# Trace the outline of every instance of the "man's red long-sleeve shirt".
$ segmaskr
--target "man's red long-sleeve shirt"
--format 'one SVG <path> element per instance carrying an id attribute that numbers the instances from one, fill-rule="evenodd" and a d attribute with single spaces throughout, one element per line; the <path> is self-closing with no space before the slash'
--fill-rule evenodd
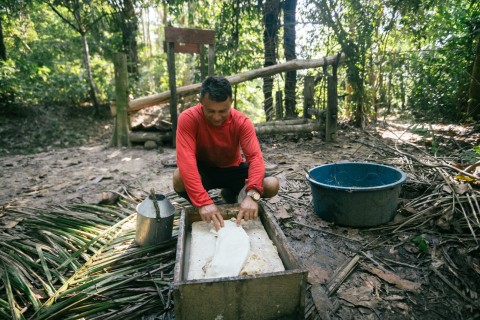
<path id="1" fill-rule="evenodd" d="M 223 168 L 237 166 L 243 161 L 241 151 L 243 151 L 246 161 L 249 164 L 247 190 L 254 189 L 263 194 L 263 180 L 265 172 L 263 157 L 253 124 L 250 119 L 240 112 L 232 108 L 226 121 L 220 126 L 212 126 L 204 116 L 201 103 L 184 111 L 178 117 L 176 137 L 177 165 L 188 195 L 193 205 L 199 207 L 214 203 L 203 186 L 197 166 L 197 160 L 209 166 Z"/>

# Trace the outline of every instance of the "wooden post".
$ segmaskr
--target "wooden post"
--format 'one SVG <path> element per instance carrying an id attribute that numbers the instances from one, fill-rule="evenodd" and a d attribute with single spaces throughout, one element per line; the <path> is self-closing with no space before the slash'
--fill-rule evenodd
<path id="1" fill-rule="evenodd" d="M 113 147 L 130 146 L 129 133 L 130 125 L 127 111 L 128 109 L 128 84 L 127 61 L 127 56 L 123 53 L 115 53 L 114 56 L 115 84 L 116 100 L 116 112 L 113 135 L 109 146 Z"/>
<path id="2" fill-rule="evenodd" d="M 327 76 L 327 105 L 326 128 L 326 142 L 336 141 L 337 128 L 338 110 L 337 83 L 337 79 L 336 74 Z"/>
<path id="3" fill-rule="evenodd" d="M 209 47 L 208 64 L 208 74 L 209 76 L 213 76 L 214 74 L 214 56 L 215 58 L 214 49 L 214 44 L 210 44 Z"/>
<path id="4" fill-rule="evenodd" d="M 172 144 L 175 149 L 176 146 L 176 139 L 177 117 L 177 105 L 176 82 L 175 57 L 174 42 L 168 42 L 167 49 L 167 60 L 169 77 L 170 99 L 170 111 L 172 127 Z"/>
<path id="5" fill-rule="evenodd" d="M 304 79 L 304 100 L 303 117 L 306 118 L 311 118 L 311 114 L 309 114 L 308 109 L 313 107 L 314 105 L 314 77 L 312 76 L 306 76 Z"/>
<path id="6" fill-rule="evenodd" d="M 205 55 L 205 46 L 201 45 L 200 48 L 200 54 L 199 52 L 200 60 L 200 72 L 202 81 L 206 78 L 206 74 Z"/>
<path id="7" fill-rule="evenodd" d="M 283 102 L 282 91 L 277 91 L 276 94 L 275 98 L 276 114 L 276 119 L 278 120 L 282 120 L 283 118 Z"/>

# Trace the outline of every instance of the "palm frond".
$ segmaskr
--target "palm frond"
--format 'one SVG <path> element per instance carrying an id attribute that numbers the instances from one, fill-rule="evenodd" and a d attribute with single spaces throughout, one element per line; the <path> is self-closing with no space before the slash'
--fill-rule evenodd
<path id="1" fill-rule="evenodd" d="M 4 283 L 0 288 L 0 317 L 37 320 L 42 319 L 137 319 L 154 314 L 167 316 L 173 314 L 172 294 L 173 272 L 175 261 L 176 233 L 171 239 L 153 246 L 139 247 L 135 245 L 135 224 L 137 200 L 124 193 L 116 206 L 105 206 L 85 204 L 77 204 L 69 206 L 58 206 L 47 209 L 4 207 L 2 219 L 16 219 L 20 222 L 13 228 L 3 228 L 4 232 L 0 234 L 0 275 Z"/>

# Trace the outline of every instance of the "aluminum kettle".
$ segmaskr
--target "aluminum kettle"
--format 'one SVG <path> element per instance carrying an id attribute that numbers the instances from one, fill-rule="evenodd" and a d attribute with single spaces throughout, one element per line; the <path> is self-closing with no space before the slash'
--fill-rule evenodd
<path id="1" fill-rule="evenodd" d="M 155 199 L 153 200 L 152 194 L 139 203 L 136 208 L 137 214 L 135 242 L 140 246 L 154 245 L 171 238 L 172 237 L 173 223 L 175 211 L 175 207 L 170 202 L 164 194 L 155 194 Z M 159 211 L 156 210 L 154 201 L 156 201 Z"/>

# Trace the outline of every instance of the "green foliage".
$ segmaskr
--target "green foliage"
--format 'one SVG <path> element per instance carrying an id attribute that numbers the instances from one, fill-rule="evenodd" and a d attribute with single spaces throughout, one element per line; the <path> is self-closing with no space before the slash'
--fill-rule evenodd
<path id="1" fill-rule="evenodd" d="M 310 0 L 297 3 L 297 52 L 301 58 L 316 58 L 344 51 L 350 56 L 345 64 L 339 68 L 339 94 L 349 94 L 339 102 L 339 109 L 351 117 L 361 114 L 374 119 L 378 116 L 375 112 L 410 112 L 427 120 L 461 121 L 466 119 L 465 111 L 475 46 L 475 31 L 480 23 L 480 6 L 476 1 L 462 0 L 401 0 L 382 1 L 378 0 Z M 126 1 L 57 1 L 52 8 L 41 2 L 10 2 L 0 5 L 0 13 L 8 59 L 0 64 L 0 93 L 3 103 L 45 103 L 78 104 L 91 100 L 85 69 L 82 43 L 78 31 L 85 28 L 90 54 L 93 79 L 99 99 L 103 102 L 115 99 L 112 53 L 125 50 L 122 35 L 122 22 Z M 263 67 L 263 29 L 262 2 L 227 0 L 218 1 L 210 0 L 188 1 L 177 0 L 173 1 L 157 1 L 158 7 L 149 2 L 132 2 L 139 22 L 137 36 L 140 61 L 138 74 L 131 74 L 128 87 L 135 98 L 168 90 L 168 78 L 166 55 L 163 51 L 163 22 L 177 27 L 211 29 L 216 32 L 215 59 L 215 73 L 226 76 Z M 237 86 L 237 107 L 257 119 L 263 119 L 261 80 L 255 80 Z M 176 54 L 177 86 L 203 81 L 199 55 Z M 303 76 L 307 74 L 322 78 L 323 70 L 298 71 L 297 111 L 302 112 Z M 81 21 L 73 28 L 53 12 L 54 7 L 73 24 L 74 3 L 78 5 Z M 326 97 L 323 79 L 317 84 L 316 105 L 323 106 Z M 274 78 L 274 90 L 282 90 L 284 79 L 279 75 Z M 279 61 L 283 61 L 283 47 L 278 45 Z"/>
<path id="2" fill-rule="evenodd" d="M 460 153 L 459 157 L 463 160 L 470 164 L 474 164 L 480 161 L 480 146 L 475 146 L 471 149 L 465 150 Z"/>
<path id="3" fill-rule="evenodd" d="M 415 25 L 417 29 L 423 30 L 424 34 L 413 39 L 420 48 L 407 56 L 406 67 L 411 71 L 413 84 L 410 98 L 412 111 L 417 115 L 432 120 L 458 121 L 465 120 L 463 111 L 468 99 L 468 88 L 470 80 L 470 73 L 474 54 L 472 45 L 474 40 L 471 24 L 479 21 L 478 4 L 476 10 L 470 10 L 468 1 L 452 0 L 447 3 L 439 2 L 423 9 L 426 18 L 420 20 L 416 19 Z M 417 30 L 413 30 L 414 34 L 417 35 Z M 407 29 L 412 27 L 406 24 Z"/>
<path id="4" fill-rule="evenodd" d="M 346 112 L 352 115 L 353 109 L 363 104 L 362 114 L 375 117 L 378 106 L 392 112 L 397 108 L 428 120 L 465 121 L 465 109 L 468 97 L 468 89 L 474 56 L 475 26 L 479 25 L 480 10 L 478 2 L 466 0 L 453 0 L 443 1 L 431 0 L 423 1 L 413 0 L 369 1 L 347 0 L 338 1 L 320 0 L 307 1 L 306 8 L 300 8 L 305 17 L 303 22 L 309 27 L 307 46 L 302 47 L 302 55 L 310 57 L 321 51 L 324 55 L 329 55 L 329 49 L 339 45 L 348 56 L 345 73 L 339 75 L 341 81 L 346 78 L 345 85 L 351 85 L 353 90 Z M 340 93 L 346 88 L 339 88 Z"/>
<path id="5" fill-rule="evenodd" d="M 418 235 L 411 240 L 418 248 L 421 252 L 427 253 L 428 251 L 429 245 L 428 241 L 425 236 L 426 235 L 420 234 L 422 235 Z"/>
<path id="6" fill-rule="evenodd" d="M 0 61 L 0 96 L 3 98 L 0 102 L 0 106 L 6 104 L 13 103 L 14 98 L 13 95 L 16 92 L 18 92 L 18 87 L 17 79 L 16 75 L 18 70 L 15 67 L 14 60 L 9 59 L 5 61 Z"/>

